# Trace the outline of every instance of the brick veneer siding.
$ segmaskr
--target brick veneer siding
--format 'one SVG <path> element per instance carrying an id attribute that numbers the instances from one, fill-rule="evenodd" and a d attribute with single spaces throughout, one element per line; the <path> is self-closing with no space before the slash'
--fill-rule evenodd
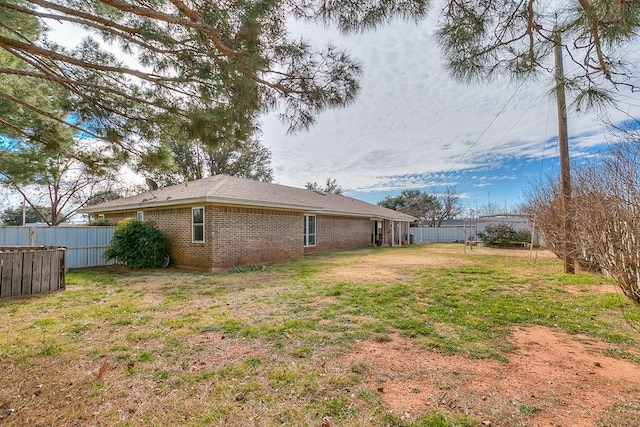
<path id="1" fill-rule="evenodd" d="M 205 270 L 211 270 L 213 266 L 212 252 L 211 248 L 213 239 L 212 232 L 212 206 L 205 206 L 205 243 L 196 243 L 192 242 L 192 206 L 163 209 L 140 209 L 144 214 L 144 220 L 154 222 L 158 228 L 170 240 L 170 255 L 174 266 L 178 267 Z M 118 213 L 105 213 L 105 219 L 113 224 L 125 218 L 135 218 L 138 210 Z M 199 205 L 194 207 L 203 207 Z"/>
<path id="2" fill-rule="evenodd" d="M 346 249 L 350 249 L 364 247 L 371 245 L 371 220 L 368 218 L 359 218 L 338 216 L 316 215 L 316 239 L 317 243 L 315 247 L 305 247 L 305 253 L 311 253 L 329 250 Z"/>
<path id="3" fill-rule="evenodd" d="M 242 265 L 267 263 L 300 258 L 304 256 L 303 239 L 303 216 L 301 212 L 209 205 L 205 205 L 205 243 L 192 243 L 192 207 L 202 207 L 194 206 L 165 209 L 142 209 L 145 221 L 153 221 L 170 241 L 170 254 L 174 266 L 212 271 Z M 107 213 L 104 218 L 111 223 L 136 216 L 137 210 L 118 213 Z"/>
<path id="4" fill-rule="evenodd" d="M 304 256 L 303 241 L 303 214 L 299 212 L 252 208 L 213 206 L 214 216 L 213 232 L 215 237 L 213 243 L 213 257 L 215 266 L 225 268 L 241 265 L 267 263 L 299 258 Z"/>

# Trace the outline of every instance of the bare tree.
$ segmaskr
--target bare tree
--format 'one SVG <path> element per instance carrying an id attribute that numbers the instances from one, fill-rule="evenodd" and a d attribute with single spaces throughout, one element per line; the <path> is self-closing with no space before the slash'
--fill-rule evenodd
<path id="1" fill-rule="evenodd" d="M 616 280 L 626 295 L 640 304 L 640 219 L 640 139 L 637 134 L 632 140 L 617 143 L 610 146 L 608 155 L 584 166 L 576 174 L 576 189 L 574 201 L 576 216 L 576 242 L 582 254 L 587 255 L 590 261 Z"/>
<path id="2" fill-rule="evenodd" d="M 451 219 L 458 217 L 462 212 L 462 208 L 459 201 L 459 195 L 456 190 L 456 188 L 452 186 L 448 186 L 440 197 L 441 211 L 438 220 L 438 225 L 441 225 L 444 220 Z"/>
<path id="3" fill-rule="evenodd" d="M 559 257 L 563 257 L 563 212 L 561 204 L 561 193 L 559 185 L 559 181 L 557 177 L 547 177 L 545 182 L 531 183 L 526 193 L 527 201 L 520 209 L 531 217 L 545 246 L 553 252 Z"/>
<path id="4" fill-rule="evenodd" d="M 629 298 L 640 304 L 640 218 L 640 135 L 636 130 L 627 134 L 628 139 L 610 144 L 607 154 L 575 167 L 572 178 L 575 184 L 572 203 L 575 219 L 572 234 L 572 243 L 576 249 L 573 254 L 581 268 L 605 273 L 614 279 Z M 546 245 L 557 254 L 561 253 L 562 233 L 562 216 L 560 206 L 560 191 L 556 180 L 550 178 L 546 184 L 537 186 L 530 194 L 526 211 L 534 216 L 535 222 Z"/>
<path id="5" fill-rule="evenodd" d="M 97 174 L 89 170 L 86 165 L 72 158 L 60 156 L 47 162 L 46 168 L 31 176 L 29 181 L 23 181 L 15 176 L 0 174 L 0 184 L 19 194 L 31 209 L 37 213 L 41 221 L 53 227 L 67 221 L 81 208 L 94 199 L 96 194 L 107 192 L 114 181 L 112 175 L 102 172 Z"/>

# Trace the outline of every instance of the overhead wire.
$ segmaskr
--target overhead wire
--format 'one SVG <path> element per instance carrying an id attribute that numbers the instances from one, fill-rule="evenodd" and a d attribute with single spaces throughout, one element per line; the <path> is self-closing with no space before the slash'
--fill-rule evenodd
<path id="1" fill-rule="evenodd" d="M 501 109 L 497 112 L 489 123 L 475 140 L 469 147 L 457 160 L 451 167 L 448 172 L 451 172 L 467 155 L 475 146 L 502 113 L 517 94 L 527 80 L 523 79 L 513 93 L 505 103 Z M 516 121 L 502 139 L 491 148 L 491 150 L 501 143 L 505 139 L 508 134 L 522 118 L 527 111 L 531 109 L 533 105 L 537 102 L 542 95 L 541 93 L 534 101 L 533 100 L 524 113 Z M 579 68 L 575 66 L 570 72 L 574 71 Z"/>
<path id="2" fill-rule="evenodd" d="M 529 105 L 518 118 L 505 133 L 503 137 L 496 143 L 491 147 L 487 151 L 491 151 L 503 142 L 509 134 L 522 119 L 529 111 L 533 106 L 535 103 L 536 105 L 539 99 L 540 99 L 542 95 L 538 95 Z"/>
<path id="3" fill-rule="evenodd" d="M 541 182 L 543 173 L 545 156 L 546 149 L 547 143 L 547 139 L 549 124 L 550 113 L 552 100 L 549 99 L 548 103 L 546 123 L 545 124 L 545 131 L 544 136 L 542 142 L 542 149 L 540 165 L 540 169 L 539 182 Z M 534 204 L 533 221 L 533 226 L 535 229 L 536 216 L 537 214 L 535 205 Z M 534 261 L 534 265 L 537 261 L 538 256 L 538 252 L 536 249 Z M 533 248 L 533 242 L 534 236 L 532 231 L 532 244 L 531 248 Z M 556 150 L 558 150 L 558 146 L 556 144 Z M 530 254 L 530 261 L 531 259 L 531 252 Z"/>
<path id="4" fill-rule="evenodd" d="M 493 124 L 503 112 L 516 95 L 520 89 L 524 84 L 525 80 L 522 80 L 518 86 L 513 93 L 505 103 L 501 109 L 497 112 L 489 123 L 471 145 L 467 149 L 456 161 L 449 169 L 448 173 L 452 171 L 466 156 L 477 144 L 484 135 Z"/>

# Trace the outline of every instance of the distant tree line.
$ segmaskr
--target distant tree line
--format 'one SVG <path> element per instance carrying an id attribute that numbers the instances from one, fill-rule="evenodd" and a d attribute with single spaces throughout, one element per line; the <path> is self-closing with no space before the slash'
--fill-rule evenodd
<path id="1" fill-rule="evenodd" d="M 454 187 L 447 187 L 443 193 L 439 194 L 431 194 L 414 189 L 409 189 L 403 190 L 398 196 L 386 196 L 378 205 L 414 216 L 420 224 L 425 224 L 431 227 L 438 227 L 446 220 L 455 218 L 461 214 L 462 210 L 459 200 L 459 196 Z"/>

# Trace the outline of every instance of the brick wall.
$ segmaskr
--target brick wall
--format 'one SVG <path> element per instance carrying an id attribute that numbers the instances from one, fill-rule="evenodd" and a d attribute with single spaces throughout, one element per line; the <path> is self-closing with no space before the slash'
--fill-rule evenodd
<path id="1" fill-rule="evenodd" d="M 212 229 L 212 206 L 205 207 L 205 243 L 192 243 L 192 206 L 162 209 L 141 209 L 144 213 L 144 220 L 154 222 L 158 228 L 170 240 L 170 254 L 173 266 L 204 270 L 212 270 L 212 244 L 213 238 Z M 105 214 L 105 220 L 114 223 L 126 218 L 135 218 L 138 210 L 114 214 L 109 213 Z"/>
<path id="2" fill-rule="evenodd" d="M 329 250 L 350 249 L 364 247 L 371 245 L 371 220 L 367 218 L 359 218 L 335 216 L 316 215 L 316 223 L 317 243 L 315 247 L 305 247 L 305 253 L 311 253 Z"/>
<path id="3" fill-rule="evenodd" d="M 240 265 L 257 264 L 300 258 L 304 256 L 303 243 L 303 215 L 299 212 L 295 212 L 253 208 L 212 206 L 214 218 L 213 231 L 215 237 L 213 244 L 213 257 L 216 267 L 232 267 Z"/>
<path id="4" fill-rule="evenodd" d="M 181 207 L 162 209 L 144 209 L 144 219 L 155 223 L 170 241 L 170 252 L 173 266 L 211 271 L 243 265 L 268 263 L 300 258 L 306 253 L 330 250 L 359 248 L 371 245 L 371 221 L 367 218 L 316 215 L 317 237 L 317 246 L 303 248 L 304 221 L 302 212 L 296 212 L 268 209 L 207 205 L 205 209 L 205 243 L 192 243 L 191 208 L 200 206 Z M 105 213 L 105 219 L 113 223 L 126 218 L 135 217 L 137 210 L 120 213 Z"/>
<path id="5" fill-rule="evenodd" d="M 191 207 L 166 209 L 144 210 L 144 220 L 153 221 L 171 242 L 170 253 L 174 266 L 212 271 L 242 265 L 267 263 L 299 258 L 303 257 L 303 215 L 299 212 L 205 205 L 205 243 L 192 243 L 191 218 Z M 105 219 L 113 223 L 126 218 L 136 217 L 136 210 L 115 214 L 105 214 Z"/>

